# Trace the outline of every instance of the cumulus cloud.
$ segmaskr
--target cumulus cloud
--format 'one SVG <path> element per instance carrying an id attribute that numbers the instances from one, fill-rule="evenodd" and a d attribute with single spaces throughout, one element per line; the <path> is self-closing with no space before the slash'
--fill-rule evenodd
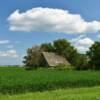
<path id="1" fill-rule="evenodd" d="M 12 49 L 10 50 L 4 51 L 0 51 L 0 56 L 3 57 L 10 57 L 17 58 L 18 56 L 17 52 L 15 52 L 17 51 Z"/>
<path id="2" fill-rule="evenodd" d="M 73 43 L 87 36 L 85 35 L 80 35 L 76 38 L 71 39 L 72 44 Z"/>
<path id="3" fill-rule="evenodd" d="M 48 8 L 36 7 L 38 8 L 35 8 L 28 10 L 25 12 L 21 12 L 18 10 L 14 11 L 8 18 L 9 19 L 7 19 L 10 25 L 9 24 L 9 29 L 12 31 L 23 31 L 27 32 L 36 31 L 51 32 L 66 33 L 79 33 L 92 32 L 96 32 L 100 30 L 100 22 L 98 21 L 94 21 L 96 20 L 89 22 L 85 21 L 81 16 L 80 14 L 73 14 L 71 13 L 67 10 L 58 9 Z"/>
<path id="4" fill-rule="evenodd" d="M 89 50 L 89 47 L 80 46 L 76 46 L 76 50 L 77 49 L 79 53 L 87 53 L 85 52 Z"/>
<path id="5" fill-rule="evenodd" d="M 0 40 L 0 44 L 7 44 L 11 42 L 8 40 Z"/>
<path id="6" fill-rule="evenodd" d="M 94 42 L 94 41 L 87 37 L 84 38 L 77 41 L 78 46 L 79 45 L 86 46 L 90 46 L 95 43 Z"/>
<path id="7" fill-rule="evenodd" d="M 98 33 L 97 38 L 100 38 L 100 34 L 99 35 Z"/>
<path id="8" fill-rule="evenodd" d="M 71 40 L 71 42 L 80 53 L 84 53 L 89 50 L 89 47 L 92 47 L 90 46 L 94 44 L 94 42 L 91 38 L 84 36 L 86 35 L 82 35 L 76 38 Z"/>

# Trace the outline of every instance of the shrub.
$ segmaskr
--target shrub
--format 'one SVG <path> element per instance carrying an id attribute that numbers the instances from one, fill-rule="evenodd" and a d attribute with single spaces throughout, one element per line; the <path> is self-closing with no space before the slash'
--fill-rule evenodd
<path id="1" fill-rule="evenodd" d="M 67 69 L 70 70 L 74 68 L 70 65 L 60 64 L 59 64 L 53 68 L 61 70 Z"/>

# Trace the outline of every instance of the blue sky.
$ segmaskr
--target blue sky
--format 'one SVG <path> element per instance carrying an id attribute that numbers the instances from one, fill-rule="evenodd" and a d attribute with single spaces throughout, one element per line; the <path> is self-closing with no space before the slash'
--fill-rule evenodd
<path id="1" fill-rule="evenodd" d="M 4 1 L 0 1 L 0 65 L 17 64 L 21 64 L 23 55 L 25 55 L 26 49 L 29 47 L 46 42 L 50 42 L 56 39 L 63 38 L 65 38 L 71 41 L 73 45 L 78 46 L 77 48 L 82 50 L 84 51 L 83 49 L 88 47 L 95 41 L 100 41 L 100 29 L 99 27 L 97 31 L 94 31 L 90 32 L 86 31 L 79 34 L 76 30 L 77 33 L 69 34 L 71 33 L 67 31 L 67 27 L 65 34 L 63 31 L 57 32 L 58 30 L 53 31 L 51 32 L 50 30 L 46 31 L 43 31 L 41 30 L 37 32 L 33 30 L 33 31 L 26 32 L 28 31 L 21 31 L 15 30 L 13 31 L 8 28 L 12 26 L 14 26 L 9 22 L 13 20 L 11 19 L 10 21 L 6 20 L 17 10 L 19 10 L 18 14 L 19 13 L 21 15 L 30 9 L 30 10 L 32 9 L 41 7 L 43 12 L 45 8 L 51 9 L 54 11 L 56 10 L 54 9 L 58 9 L 58 13 L 60 8 L 61 9 L 65 12 L 66 10 L 70 12 L 69 13 L 73 15 L 78 14 L 82 17 L 81 18 L 85 20 L 85 22 L 89 22 L 96 21 L 98 22 L 98 28 L 100 25 L 100 11 L 99 13 L 100 5 L 100 0 L 2 0 Z M 79 48 L 78 42 L 81 46 Z M 93 28 L 97 26 L 94 25 Z M 59 20 L 61 19 L 59 18 L 58 18 Z M 48 24 L 50 24 L 49 21 Z M 89 42 L 89 43 L 86 42 L 90 41 Z M 46 22 L 47 24 L 47 19 Z M 86 41 L 85 43 L 83 42 Z M 50 16 L 49 14 L 48 16 Z M 40 19 L 40 16 L 39 17 Z M 15 23 L 14 24 L 15 26 Z"/>

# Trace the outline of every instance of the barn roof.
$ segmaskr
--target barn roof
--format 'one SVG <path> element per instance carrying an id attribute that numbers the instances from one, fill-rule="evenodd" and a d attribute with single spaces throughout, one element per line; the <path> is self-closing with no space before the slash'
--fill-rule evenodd
<path id="1" fill-rule="evenodd" d="M 43 55 L 49 66 L 56 66 L 60 64 L 69 65 L 71 65 L 69 63 L 64 57 L 52 52 L 42 52 Z"/>

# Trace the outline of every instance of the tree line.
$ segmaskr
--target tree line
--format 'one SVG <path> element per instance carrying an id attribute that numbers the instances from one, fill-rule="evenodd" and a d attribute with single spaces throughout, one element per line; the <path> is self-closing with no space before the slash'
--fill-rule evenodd
<path id="1" fill-rule="evenodd" d="M 71 46 L 71 43 L 65 39 L 59 39 L 54 41 L 52 42 L 54 43 L 44 43 L 38 46 L 33 46 L 35 47 L 29 48 L 27 50 L 27 54 L 24 58 L 24 59 L 23 63 L 30 68 L 42 66 L 43 62 L 43 60 L 41 56 L 41 53 L 39 53 L 44 51 L 49 52 L 54 52 L 65 57 L 69 62 L 71 65 L 75 67 L 75 69 L 79 70 L 92 69 L 98 69 L 96 70 L 100 69 L 100 42 L 96 42 L 88 49 L 90 50 L 85 53 L 87 54 L 80 54 L 77 50 L 72 44 Z"/>

